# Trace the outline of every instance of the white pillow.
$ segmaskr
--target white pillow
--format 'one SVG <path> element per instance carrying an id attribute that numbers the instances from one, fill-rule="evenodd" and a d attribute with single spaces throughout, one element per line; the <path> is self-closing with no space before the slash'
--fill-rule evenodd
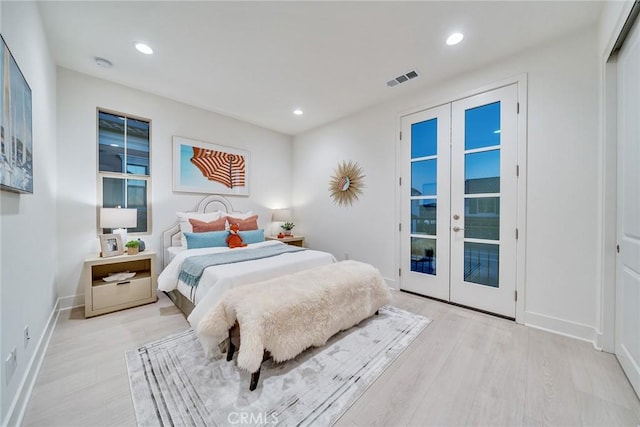
<path id="1" fill-rule="evenodd" d="M 222 212 L 220 213 L 224 216 L 229 216 L 240 219 L 246 219 L 249 217 L 254 215 L 253 211 L 249 211 L 245 212 L 234 212 L 230 213 Z"/>
<path id="2" fill-rule="evenodd" d="M 203 213 L 197 212 L 177 212 L 176 214 L 178 218 L 180 229 L 182 233 L 181 238 L 181 242 L 182 246 L 187 247 L 187 242 L 183 232 L 193 233 L 193 228 L 189 220 L 190 218 L 196 219 L 202 221 L 208 222 L 219 219 L 224 215 L 226 215 L 226 212 L 220 211 L 214 211 L 212 212 Z"/>

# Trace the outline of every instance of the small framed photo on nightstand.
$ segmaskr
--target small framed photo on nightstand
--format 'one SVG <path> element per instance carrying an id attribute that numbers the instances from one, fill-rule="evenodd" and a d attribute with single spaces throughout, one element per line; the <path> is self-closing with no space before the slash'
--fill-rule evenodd
<path id="1" fill-rule="evenodd" d="M 101 234 L 100 236 L 101 257 L 110 257 L 123 254 L 124 249 L 122 241 L 120 234 Z"/>

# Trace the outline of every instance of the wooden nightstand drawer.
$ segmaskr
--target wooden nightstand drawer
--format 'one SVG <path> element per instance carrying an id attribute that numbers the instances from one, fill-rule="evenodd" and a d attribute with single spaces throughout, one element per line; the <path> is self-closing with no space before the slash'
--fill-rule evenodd
<path id="1" fill-rule="evenodd" d="M 96 255 L 90 255 L 85 260 L 83 271 L 83 280 L 85 284 L 85 317 L 90 317 L 157 301 L 157 285 L 156 280 L 155 253 L 151 251 L 145 251 L 135 255 L 121 255 L 112 257 L 102 258 Z M 136 273 L 132 278 L 119 281 L 105 281 L 104 279 L 119 273 Z"/>
<path id="2" fill-rule="evenodd" d="M 135 303 L 140 300 L 148 299 L 152 297 L 152 285 L 151 278 L 148 274 L 147 277 L 134 278 L 120 283 L 107 283 L 94 285 L 92 288 L 93 296 L 93 310 L 98 310 L 109 307 L 113 307 L 118 305 L 130 303 Z"/>

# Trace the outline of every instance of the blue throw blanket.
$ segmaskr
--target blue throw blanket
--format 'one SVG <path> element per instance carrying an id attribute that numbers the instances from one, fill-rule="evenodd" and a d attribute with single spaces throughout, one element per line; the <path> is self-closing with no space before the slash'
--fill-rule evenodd
<path id="1" fill-rule="evenodd" d="M 192 297 L 196 288 L 205 269 L 211 266 L 241 262 L 271 257 L 287 253 L 305 250 L 305 248 L 297 247 L 289 245 L 275 245 L 269 246 L 225 252 L 192 256 L 187 258 L 183 261 L 182 268 L 179 274 L 179 279 L 192 288 Z"/>

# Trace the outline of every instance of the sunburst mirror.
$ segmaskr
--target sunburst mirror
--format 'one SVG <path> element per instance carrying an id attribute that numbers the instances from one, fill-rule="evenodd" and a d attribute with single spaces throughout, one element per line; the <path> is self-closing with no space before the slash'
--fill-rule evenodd
<path id="1" fill-rule="evenodd" d="M 334 203 L 340 206 L 347 206 L 352 205 L 354 201 L 358 200 L 358 196 L 362 193 L 362 189 L 364 186 L 364 177 L 363 170 L 356 162 L 348 161 L 344 161 L 334 170 L 334 174 L 329 183 L 329 191 Z"/>

